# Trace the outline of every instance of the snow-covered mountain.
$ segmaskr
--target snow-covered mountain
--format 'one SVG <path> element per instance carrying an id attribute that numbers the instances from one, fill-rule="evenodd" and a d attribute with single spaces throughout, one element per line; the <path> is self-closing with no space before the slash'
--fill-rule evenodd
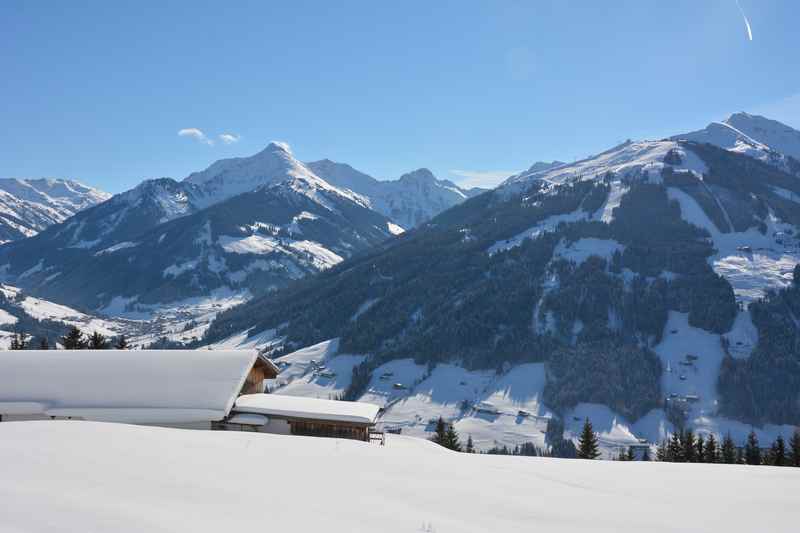
<path id="1" fill-rule="evenodd" d="M 678 135 L 672 139 L 709 143 L 722 148 L 747 155 L 778 167 L 792 174 L 800 176 L 800 132 L 782 123 L 761 116 L 740 112 L 731 115 L 722 122 L 712 122 L 705 129 Z"/>
<path id="2" fill-rule="evenodd" d="M 94 310 L 104 309 L 129 312 L 136 308 L 205 296 L 215 291 L 228 290 L 247 295 L 273 289 L 309 273 L 329 268 L 349 256 L 379 243 L 392 235 L 393 223 L 368 207 L 368 201 L 354 192 L 327 183 L 294 158 L 286 145 L 273 143 L 255 157 L 262 172 L 233 168 L 231 160 L 210 167 L 221 171 L 210 174 L 196 174 L 181 183 L 167 178 L 147 181 L 28 240 L 10 244 L 0 250 L 0 258 L 5 280 L 49 299 Z"/>
<path id="3" fill-rule="evenodd" d="M 800 259 L 800 179 L 762 154 L 771 153 L 791 162 L 788 156 L 766 147 L 749 152 L 736 143 L 724 145 L 678 136 L 672 140 L 627 142 L 600 154 L 569 164 L 539 165 L 510 178 L 495 191 L 471 198 L 366 256 L 352 258 L 327 275 L 309 278 L 286 290 L 259 297 L 218 317 L 204 341 L 222 346 L 260 346 L 285 359 L 278 393 L 335 396 L 382 403 L 385 422 L 413 435 L 427 435 L 430 419 L 442 415 L 483 444 L 544 443 L 548 419 L 559 417 L 566 438 L 574 438 L 584 417 L 592 418 L 607 451 L 643 440 L 655 442 L 682 423 L 702 433 L 731 433 L 739 440 L 756 423 L 766 441 L 800 423 L 800 404 L 793 402 L 800 383 L 800 333 L 795 318 L 800 312 L 800 279 L 794 270 Z M 322 375 L 303 362 L 310 357 L 330 370 Z"/>
<path id="4" fill-rule="evenodd" d="M 62 179 L 24 179 L 9 178 L 0 180 L 0 243 L 12 241 L 32 236 L 51 225 L 64 221 L 78 212 L 107 200 L 112 195 L 74 181 Z"/>
<path id="5" fill-rule="evenodd" d="M 340 194 L 347 195 L 354 201 L 381 213 L 402 228 L 409 229 L 428 220 L 437 214 L 484 191 L 478 188 L 464 189 L 447 180 L 439 180 L 427 169 L 419 169 L 394 180 L 378 180 L 344 163 L 338 163 L 327 159 L 303 164 L 296 160 L 285 143 L 273 142 L 264 150 L 252 156 L 219 160 L 203 171 L 190 174 L 183 182 L 195 186 L 202 198 L 201 202 L 207 205 L 279 180 L 286 176 L 302 177 L 312 181 L 320 179 L 337 188 Z"/>
<path id="6" fill-rule="evenodd" d="M 430 170 L 422 168 L 406 174 L 395 180 L 378 180 L 345 164 L 325 159 L 307 164 L 315 173 L 334 185 L 347 188 L 360 194 L 368 199 L 372 208 L 386 216 L 405 229 L 413 228 L 425 222 L 445 210 L 485 191 L 479 188 L 464 189 L 450 181 L 437 179 Z"/>

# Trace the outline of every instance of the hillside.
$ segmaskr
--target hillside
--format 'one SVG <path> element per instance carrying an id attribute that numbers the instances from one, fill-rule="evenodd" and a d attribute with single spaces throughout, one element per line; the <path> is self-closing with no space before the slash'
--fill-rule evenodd
<path id="1" fill-rule="evenodd" d="M 418 439 L 390 435 L 386 446 L 334 439 L 225 432 L 192 431 L 73 421 L 47 422 L 0 423 L 0 454 L 15 458 L 6 465 L 0 484 L 0 496 L 4 502 L 3 528 L 13 531 L 42 532 L 86 530 L 137 532 L 148 530 L 214 532 L 224 529 L 247 530 L 268 527 L 277 530 L 343 532 L 361 531 L 458 533 L 496 531 L 512 533 L 545 528 L 549 532 L 608 531 L 753 532 L 766 527 L 776 533 L 795 531 L 798 514 L 794 504 L 798 469 L 720 465 L 585 461 L 459 454 Z"/>
<path id="2" fill-rule="evenodd" d="M 50 226 L 61 222 L 83 210 L 107 200 L 111 195 L 72 180 L 58 179 L 9 179 L 0 179 L 0 244 L 32 236 Z"/>
<path id="3" fill-rule="evenodd" d="M 336 353 L 358 356 L 344 385 L 328 392 L 358 400 L 382 391 L 375 380 L 394 362 L 406 360 L 426 370 L 402 384 L 411 392 L 396 394 L 397 405 L 407 404 L 421 385 L 422 401 L 460 424 L 475 413 L 470 407 L 495 393 L 484 380 L 473 386 L 457 372 L 487 372 L 542 384 L 523 398 L 535 398 L 543 416 L 552 411 L 566 421 L 592 412 L 610 428 L 624 428 L 624 439 L 659 440 L 676 425 L 686 424 L 704 432 L 741 434 L 750 424 L 764 425 L 765 435 L 775 435 L 800 422 L 796 384 L 800 378 L 797 350 L 790 353 L 779 381 L 767 362 L 752 373 L 736 373 L 736 385 L 717 387 L 717 381 L 729 379 L 732 360 L 745 360 L 757 352 L 768 362 L 778 355 L 756 348 L 768 338 L 767 324 L 747 308 L 773 291 L 791 288 L 800 250 L 795 236 L 800 214 L 800 180 L 777 167 L 735 151 L 693 142 L 664 140 L 626 143 L 579 162 L 530 170 L 510 178 L 497 190 L 475 197 L 445 212 L 419 228 L 328 271 L 224 313 L 210 328 L 205 343 L 249 343 L 268 347 L 276 356 L 338 338 Z M 427 421 L 411 404 L 393 423 L 424 428 Z M 503 441 L 516 439 L 499 425 L 487 429 L 487 438 Z M 743 383 L 758 407 L 751 410 L 736 392 Z M 523 365 L 544 365 L 546 373 L 529 366 L 530 373 L 515 378 L 510 375 Z M 445 364 L 461 369 L 428 383 Z M 524 400 L 510 403 L 506 415 L 524 407 Z M 768 404 L 764 398 L 790 398 L 784 403 Z M 543 439 L 541 424 L 529 434 Z"/>

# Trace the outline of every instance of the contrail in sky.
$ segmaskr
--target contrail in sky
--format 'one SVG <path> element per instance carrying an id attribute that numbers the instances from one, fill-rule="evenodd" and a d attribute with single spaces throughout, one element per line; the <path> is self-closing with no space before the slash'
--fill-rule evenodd
<path id="1" fill-rule="evenodd" d="M 736 4 L 740 11 L 743 17 L 746 27 L 749 40 L 751 41 L 753 40 L 751 27 L 749 21 L 740 4 L 738 0 L 736 0 Z"/>

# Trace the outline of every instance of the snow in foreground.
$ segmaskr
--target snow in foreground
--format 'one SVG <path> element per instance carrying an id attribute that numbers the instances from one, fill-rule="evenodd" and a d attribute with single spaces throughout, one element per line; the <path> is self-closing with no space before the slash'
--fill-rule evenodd
<path id="1" fill-rule="evenodd" d="M 795 531 L 800 512 L 795 504 L 800 472 L 787 468 L 651 463 L 622 463 L 456 454 L 419 439 L 391 435 L 386 447 L 354 441 L 229 432 L 207 432 L 72 421 L 0 422 L 0 455 L 5 458 L 0 493 L 3 509 L 0 531 L 178 531 L 209 532 L 255 530 L 333 532 L 450 532 L 679 531 Z"/>

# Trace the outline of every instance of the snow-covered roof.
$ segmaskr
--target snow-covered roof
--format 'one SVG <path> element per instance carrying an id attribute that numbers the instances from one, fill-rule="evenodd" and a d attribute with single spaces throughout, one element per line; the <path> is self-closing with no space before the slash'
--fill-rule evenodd
<path id="1" fill-rule="evenodd" d="M 79 417 L 91 420 L 137 423 L 159 423 L 221 420 L 228 414 L 258 356 L 256 350 L 26 350 L 22 351 L 0 351 L 0 414 Z"/>
<path id="2" fill-rule="evenodd" d="M 293 418 L 356 423 L 361 424 L 374 424 L 380 407 L 370 403 L 341 401 L 273 394 L 250 394 L 237 397 L 233 410 L 237 413 L 252 413 L 278 417 Z"/>

